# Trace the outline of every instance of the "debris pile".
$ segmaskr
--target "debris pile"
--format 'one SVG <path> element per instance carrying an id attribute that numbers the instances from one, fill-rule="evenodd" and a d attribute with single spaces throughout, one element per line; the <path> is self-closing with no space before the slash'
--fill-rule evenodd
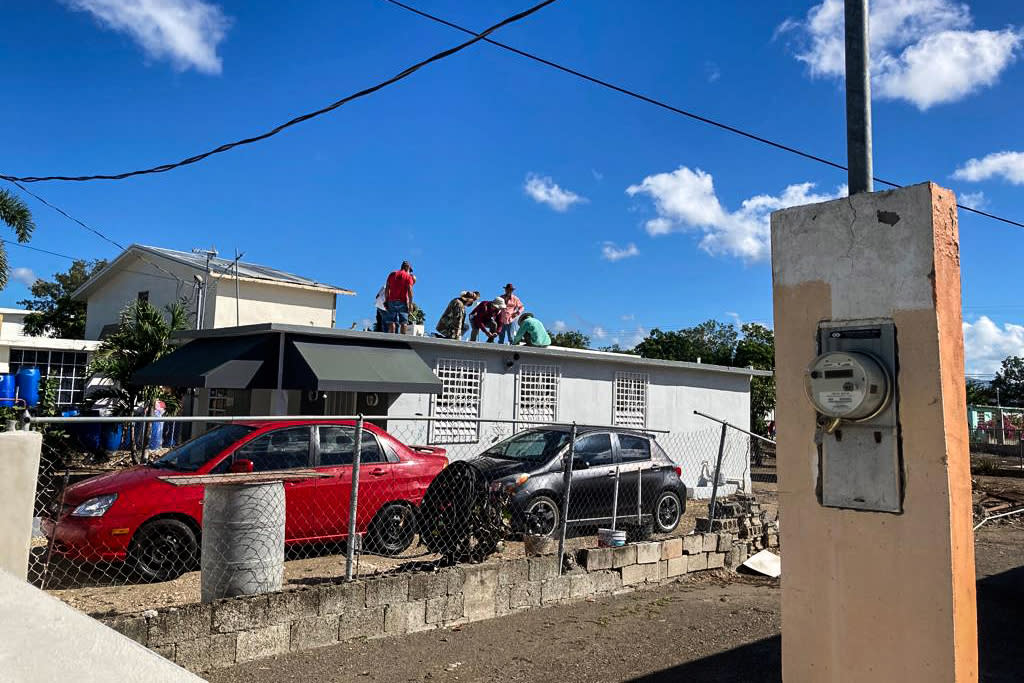
<path id="1" fill-rule="evenodd" d="M 740 492 L 735 494 L 728 499 L 716 501 L 712 510 L 709 503 L 709 516 L 697 518 L 695 531 L 699 533 L 716 532 L 728 532 L 733 534 L 738 541 L 744 541 L 750 546 L 749 550 L 754 552 L 767 548 L 775 548 L 779 546 L 778 520 L 767 521 L 765 512 L 754 495 Z"/>

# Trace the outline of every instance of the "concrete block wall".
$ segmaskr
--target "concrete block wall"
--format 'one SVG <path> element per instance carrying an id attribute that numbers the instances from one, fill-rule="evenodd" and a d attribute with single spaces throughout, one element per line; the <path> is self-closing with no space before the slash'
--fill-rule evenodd
<path id="1" fill-rule="evenodd" d="M 692 572 L 738 566 L 750 551 L 749 544 L 726 534 L 706 533 L 660 541 L 632 544 L 618 548 L 594 548 L 578 551 L 576 568 L 559 576 L 556 556 L 532 557 L 445 568 L 434 572 L 406 573 L 373 577 L 349 583 L 334 583 L 257 596 L 248 596 L 101 619 L 106 625 L 187 669 L 199 673 L 288 652 L 303 651 L 359 638 L 375 638 L 410 633 L 502 616 L 515 612 L 660 585 Z"/>

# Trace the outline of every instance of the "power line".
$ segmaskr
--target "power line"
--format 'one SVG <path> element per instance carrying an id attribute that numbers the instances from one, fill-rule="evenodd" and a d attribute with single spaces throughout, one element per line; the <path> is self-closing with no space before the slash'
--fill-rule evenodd
<path id="1" fill-rule="evenodd" d="M 479 34 L 470 29 L 396 0 L 383 0 L 391 4 L 430 20 L 468 34 L 476 36 L 486 42 L 523 57 L 603 87 L 700 122 L 801 157 L 844 171 L 849 171 L 847 166 L 812 153 L 750 132 L 688 110 L 683 109 L 627 88 L 584 73 L 577 70 L 514 47 L 505 43 L 486 37 L 486 32 Z M 1006 218 L 958 203 L 957 208 L 1018 227 L 1024 228 L 1024 222 Z M 895 188 L 902 188 L 901 184 L 875 177 L 873 181 Z"/>
<path id="2" fill-rule="evenodd" d="M 91 259 L 86 259 L 79 256 L 73 256 L 44 249 L 6 239 L 0 239 L 4 244 L 16 246 L 22 248 L 73 261 L 82 261 L 89 262 Z M 174 281 L 183 282 L 178 278 L 125 268 L 121 271 L 125 272 Z"/>
<path id="3" fill-rule="evenodd" d="M 291 127 L 330 112 L 352 101 L 367 96 L 408 77 L 429 64 L 445 59 L 486 38 L 486 36 L 510 24 L 520 21 L 557 0 L 544 0 L 538 4 L 501 21 L 480 33 L 471 32 L 473 38 L 412 65 L 396 75 L 375 85 L 340 99 L 325 107 L 296 117 L 262 134 L 232 142 L 223 144 L 216 148 L 187 158 L 177 162 L 164 164 L 150 168 L 109 175 L 103 174 L 80 176 L 58 176 L 24 177 L 0 175 L 0 179 L 29 183 L 56 180 L 67 181 L 119 180 L 135 176 L 167 172 L 180 167 L 196 163 L 214 155 L 226 152 L 236 147 L 250 144 L 267 139 Z"/>

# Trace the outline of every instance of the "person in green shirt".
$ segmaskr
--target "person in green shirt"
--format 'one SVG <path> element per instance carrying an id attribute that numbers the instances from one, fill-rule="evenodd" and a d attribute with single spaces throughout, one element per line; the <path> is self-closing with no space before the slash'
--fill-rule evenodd
<path id="1" fill-rule="evenodd" d="M 524 312 L 519 319 L 519 328 L 512 344 L 519 344 L 525 342 L 528 346 L 543 347 L 548 347 L 551 343 L 551 338 L 542 323 L 529 312 Z"/>

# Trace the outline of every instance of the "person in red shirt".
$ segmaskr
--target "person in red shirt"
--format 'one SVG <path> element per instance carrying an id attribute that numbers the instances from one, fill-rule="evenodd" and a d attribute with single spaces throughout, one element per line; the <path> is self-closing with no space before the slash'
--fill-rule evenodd
<path id="1" fill-rule="evenodd" d="M 408 261 L 404 261 L 399 269 L 390 273 L 386 281 L 384 296 L 385 304 L 384 322 L 386 331 L 393 334 L 399 329 L 402 335 L 407 333 L 409 317 L 413 301 L 413 286 L 416 281 L 412 268 Z"/>
<path id="2" fill-rule="evenodd" d="M 481 329 L 488 338 L 487 342 L 493 342 L 502 330 L 502 324 L 500 318 L 501 313 L 506 307 L 505 302 L 500 296 L 491 301 L 485 301 L 476 306 L 470 316 L 472 330 L 470 341 L 476 341 Z"/>

